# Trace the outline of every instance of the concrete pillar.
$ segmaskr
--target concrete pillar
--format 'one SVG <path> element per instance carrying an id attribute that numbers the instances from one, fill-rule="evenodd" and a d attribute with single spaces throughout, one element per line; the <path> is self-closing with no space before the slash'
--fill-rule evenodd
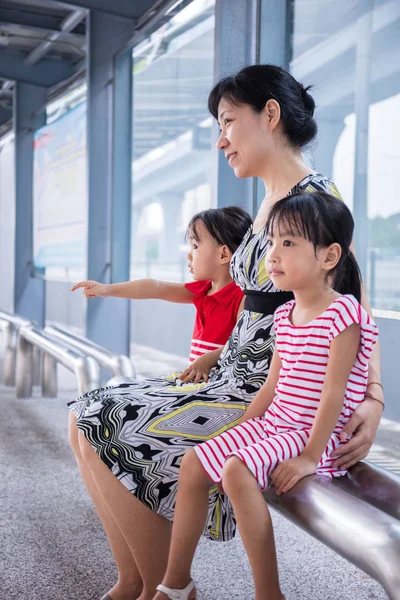
<path id="1" fill-rule="evenodd" d="M 4 310 L 8 312 L 14 312 L 14 284 L 15 262 L 15 155 L 15 145 L 13 139 L 9 139 L 0 144 L 0 281 L 7 282 L 7 285 L 0 286 L 0 310 Z"/>
<path id="2" fill-rule="evenodd" d="M 215 35 L 214 46 L 215 50 L 214 67 L 215 80 L 233 74 L 245 66 L 256 63 L 257 57 L 257 14 L 258 4 L 257 0 L 235 0 L 235 2 L 228 2 L 224 0 L 216 0 L 215 17 Z M 237 179 L 228 164 L 222 152 L 214 150 L 215 154 L 213 162 L 214 168 L 213 179 L 214 206 L 221 206 L 238 205 L 252 213 L 255 207 L 255 181 L 251 179 Z M 213 139 L 214 145 L 219 135 L 217 124 L 213 122 Z"/>
<path id="3" fill-rule="evenodd" d="M 88 99 L 87 103 L 88 141 L 88 278 L 107 283 L 129 279 L 130 244 L 131 166 L 132 65 L 130 53 L 118 55 L 133 34 L 134 22 L 99 12 L 91 12 L 88 17 Z M 119 353 L 129 353 L 129 301 L 109 298 L 105 299 L 94 299 L 87 304 L 86 335 L 97 343 Z"/>
<path id="4" fill-rule="evenodd" d="M 333 115 L 332 119 L 327 116 L 321 116 L 317 115 L 318 131 L 317 145 L 314 154 L 314 162 L 316 170 L 328 177 L 332 177 L 334 153 L 340 136 L 344 128 L 344 117 Z"/>
<path id="5" fill-rule="evenodd" d="M 355 98 L 356 129 L 355 134 L 355 161 L 354 184 L 354 204 L 353 209 L 355 224 L 355 244 L 356 254 L 362 275 L 366 280 L 367 270 L 369 235 L 368 206 L 368 160 L 369 126 L 370 85 L 371 73 L 372 49 L 373 0 L 365 0 L 364 14 L 358 20 L 358 29 L 356 55 Z"/>
<path id="6" fill-rule="evenodd" d="M 17 82 L 14 91 L 14 104 L 15 162 L 15 198 L 16 202 L 15 229 L 15 270 L 14 293 L 14 309 L 17 314 L 37 322 L 38 326 L 44 326 L 45 316 L 45 281 L 34 271 L 33 258 L 33 148 L 34 131 L 45 124 L 45 113 L 44 109 L 47 98 L 47 89 L 40 86 Z"/>
<path id="7" fill-rule="evenodd" d="M 256 62 L 262 64 L 272 64 L 288 68 L 291 56 L 291 41 L 289 30 L 291 21 L 290 16 L 290 0 L 262 0 L 260 3 L 259 15 L 257 21 L 259 30 L 257 33 L 258 38 Z M 255 196 L 253 210 L 255 215 L 265 195 L 265 188 L 263 182 L 258 178 L 255 184 Z"/>

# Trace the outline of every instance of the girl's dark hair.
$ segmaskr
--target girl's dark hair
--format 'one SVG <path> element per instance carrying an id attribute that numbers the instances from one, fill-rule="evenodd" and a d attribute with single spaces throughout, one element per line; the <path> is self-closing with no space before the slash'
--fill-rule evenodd
<path id="1" fill-rule="evenodd" d="M 317 133 L 317 125 L 314 117 L 315 103 L 313 98 L 308 91 L 311 86 L 305 87 L 292 76 L 289 72 L 278 66 L 266 64 L 267 65 L 254 65 L 243 68 L 235 75 L 223 78 L 216 84 L 209 95 L 208 102 L 208 108 L 214 118 L 218 120 L 218 108 L 222 97 L 236 106 L 242 104 L 249 105 L 256 113 L 261 113 L 269 99 L 275 99 L 281 107 L 281 118 L 286 136 L 292 146 L 301 149 L 314 139 Z"/>
<path id="2" fill-rule="evenodd" d="M 193 216 L 187 228 L 187 236 L 191 235 L 195 240 L 200 241 L 196 227 L 197 223 L 201 221 L 211 236 L 216 240 L 219 245 L 226 245 L 233 254 L 242 241 L 245 234 L 252 224 L 252 220 L 249 214 L 239 207 L 232 206 L 221 208 L 211 209 L 200 212 Z"/>
<path id="3" fill-rule="evenodd" d="M 299 235 L 307 239 L 313 244 L 315 249 L 337 243 L 341 246 L 342 252 L 339 262 L 331 272 L 333 279 L 333 289 L 342 294 L 352 294 L 357 300 L 361 301 L 362 280 L 358 264 L 350 248 L 353 236 L 354 224 L 351 212 L 342 200 L 323 192 L 299 193 L 287 197 L 274 204 L 269 215 L 266 226 L 268 232 L 284 227 L 291 235 Z"/>

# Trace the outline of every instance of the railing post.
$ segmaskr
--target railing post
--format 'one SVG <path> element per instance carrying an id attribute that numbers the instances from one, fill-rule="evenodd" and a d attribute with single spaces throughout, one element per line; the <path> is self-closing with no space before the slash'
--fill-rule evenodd
<path id="1" fill-rule="evenodd" d="M 82 393 L 86 393 L 87 391 L 91 391 L 97 389 L 101 386 L 100 375 L 100 368 L 97 361 L 92 357 L 88 356 L 86 359 L 86 366 L 87 380 L 85 384 L 85 388 Z"/>
<path id="2" fill-rule="evenodd" d="M 4 377 L 4 384 L 7 386 L 15 386 L 16 353 L 16 337 L 17 333 L 15 327 L 12 323 L 8 322 L 4 324 L 4 328 L 6 343 L 3 371 Z"/>
<path id="3" fill-rule="evenodd" d="M 16 374 L 16 398 L 28 398 L 32 396 L 33 378 L 33 348 L 31 343 L 26 340 L 23 336 L 18 335 L 17 349 L 16 366 L 15 372 Z"/>
<path id="4" fill-rule="evenodd" d="M 46 353 L 43 353 L 42 368 L 42 375 L 41 384 L 42 396 L 48 398 L 57 396 L 57 362 L 55 358 Z"/>
<path id="5" fill-rule="evenodd" d="M 41 364 L 42 358 L 40 348 L 34 345 L 33 350 L 33 385 L 36 386 L 40 386 L 41 384 Z"/>
<path id="6" fill-rule="evenodd" d="M 88 357 L 82 358 L 76 362 L 75 367 L 75 374 L 77 379 L 78 395 L 81 395 L 91 390 L 91 376 L 94 372 L 93 365 L 92 363 L 95 363 L 94 359 Z"/>
<path id="7" fill-rule="evenodd" d="M 135 377 L 135 370 L 133 365 L 129 357 L 124 355 L 119 355 L 118 358 L 118 362 L 119 374 L 122 376 L 131 377 Z"/>

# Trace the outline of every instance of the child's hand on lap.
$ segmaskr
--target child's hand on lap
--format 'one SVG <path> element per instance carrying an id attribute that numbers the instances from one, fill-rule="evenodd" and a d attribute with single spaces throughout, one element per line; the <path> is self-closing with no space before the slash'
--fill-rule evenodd
<path id="1" fill-rule="evenodd" d="M 182 372 L 180 376 L 180 380 L 185 383 L 188 382 L 198 383 L 201 381 L 208 382 L 208 376 L 210 371 L 217 363 L 213 352 L 203 355 L 190 364 L 188 368 Z"/>
<path id="2" fill-rule="evenodd" d="M 274 470 L 271 475 L 272 482 L 275 487 L 277 495 L 287 492 L 301 479 L 306 476 L 314 473 L 317 467 L 317 462 L 306 455 L 299 455 L 301 456 L 286 460 L 279 464 Z"/>

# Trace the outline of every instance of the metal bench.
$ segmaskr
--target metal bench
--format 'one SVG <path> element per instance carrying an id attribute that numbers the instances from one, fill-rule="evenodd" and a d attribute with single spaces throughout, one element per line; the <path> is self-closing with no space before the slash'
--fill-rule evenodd
<path id="1" fill-rule="evenodd" d="M 360 462 L 349 469 L 348 474 L 329 483 L 325 480 L 316 476 L 309 476 L 300 481 L 287 493 L 277 496 L 273 488 L 266 491 L 264 495 L 269 505 L 301 528 L 345 558 L 380 583 L 391 600 L 400 600 L 400 478 L 394 474 L 370 463 Z"/>

